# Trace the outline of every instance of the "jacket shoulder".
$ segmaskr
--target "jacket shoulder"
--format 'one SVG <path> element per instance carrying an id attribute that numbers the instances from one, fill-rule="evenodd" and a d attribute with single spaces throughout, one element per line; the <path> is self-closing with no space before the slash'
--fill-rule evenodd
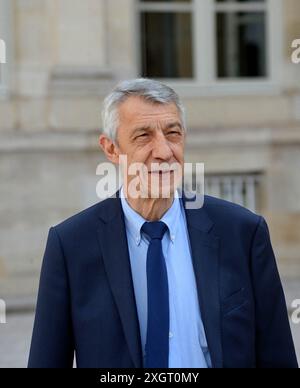
<path id="1" fill-rule="evenodd" d="M 78 231 L 83 231 L 87 229 L 94 228 L 99 221 L 101 215 L 106 213 L 110 204 L 110 207 L 113 202 L 113 198 L 109 198 L 97 203 L 86 209 L 72 216 L 61 222 L 54 227 L 58 233 L 64 235 L 67 233 Z"/>
<path id="2" fill-rule="evenodd" d="M 218 219 L 223 218 L 227 221 L 236 222 L 244 222 L 257 225 L 259 221 L 263 218 L 259 215 L 240 205 L 221 199 L 210 196 L 205 196 L 204 203 L 204 209 L 209 215 L 212 219 Z"/>

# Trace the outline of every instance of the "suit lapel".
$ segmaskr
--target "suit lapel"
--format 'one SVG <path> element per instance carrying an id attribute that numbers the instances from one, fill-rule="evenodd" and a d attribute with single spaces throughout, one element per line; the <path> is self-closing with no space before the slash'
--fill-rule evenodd
<path id="1" fill-rule="evenodd" d="M 101 247 L 104 264 L 110 285 L 120 316 L 129 350 L 133 361 L 136 368 L 142 368 L 142 354 L 139 325 L 133 285 L 129 255 L 125 225 L 120 200 L 119 198 L 109 198 L 100 217 L 102 221 L 100 224 L 99 233 L 100 247 Z"/>
<path id="2" fill-rule="evenodd" d="M 212 362 L 214 368 L 221 368 L 223 363 L 222 358 L 221 329 L 220 305 L 219 290 L 219 238 L 211 233 L 209 233 L 213 226 L 212 222 L 208 217 L 204 209 L 186 210 L 186 215 L 189 233 L 194 268 L 198 293 L 200 308 Z M 184 196 L 183 198 L 184 205 L 186 201 Z"/>

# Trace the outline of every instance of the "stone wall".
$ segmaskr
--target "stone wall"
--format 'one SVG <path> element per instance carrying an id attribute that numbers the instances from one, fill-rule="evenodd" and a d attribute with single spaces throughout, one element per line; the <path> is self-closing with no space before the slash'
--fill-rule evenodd
<path id="1" fill-rule="evenodd" d="M 9 69 L 9 94 L 0 99 L 0 298 L 12 298 L 35 295 L 39 270 L 49 227 L 97 201 L 95 190 L 97 179 L 95 172 L 97 164 L 104 158 L 97 147 L 97 138 L 101 127 L 100 114 L 103 97 L 118 80 L 138 76 L 135 11 L 135 0 L 0 0 L 0 6 L 6 4 L 7 17 L 11 17 L 9 28 Z M 291 63 L 291 41 L 300 37 L 300 5 L 298 0 L 283 0 L 282 54 L 278 61 L 281 76 L 278 85 L 256 93 L 245 90 L 241 93 L 217 94 L 204 92 L 182 93 L 188 114 L 189 138 L 187 149 L 187 160 L 205 162 L 207 173 L 260 172 L 263 177 L 260 212 L 268 219 L 274 245 L 283 276 L 300 276 L 300 178 L 300 67 Z"/>

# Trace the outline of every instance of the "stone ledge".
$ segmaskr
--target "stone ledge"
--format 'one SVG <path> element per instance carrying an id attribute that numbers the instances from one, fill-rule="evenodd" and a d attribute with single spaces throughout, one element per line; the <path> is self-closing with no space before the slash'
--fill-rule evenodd
<path id="1" fill-rule="evenodd" d="M 259 127 L 251 128 L 235 128 L 231 129 L 227 128 L 215 128 L 203 130 L 192 129 L 188 131 L 187 145 L 192 148 L 207 146 L 238 146 L 281 145 L 300 145 L 300 127 L 295 127 L 279 128 L 265 127 L 257 128 Z"/>
<path id="2" fill-rule="evenodd" d="M 98 138 L 100 134 L 100 129 L 90 130 L 66 129 L 64 130 L 46 130 L 26 131 L 22 130 L 6 131 L 0 131 L 0 151 L 4 152 L 23 151 L 62 151 L 66 150 L 73 151 L 98 150 Z M 300 146 L 300 128 L 295 127 L 286 129 L 274 128 L 252 128 L 229 129 L 225 128 L 221 129 L 197 129 L 192 129 L 188 131 L 187 144 L 187 150 L 194 150 L 195 148 L 212 147 L 223 147 L 256 146 L 289 145 Z"/>
<path id="3" fill-rule="evenodd" d="M 89 150 L 93 151 L 98 149 L 98 139 L 100 132 L 96 130 L 88 132 L 72 131 L 57 132 L 53 131 L 27 132 L 19 131 L 0 133 L 0 152 L 29 151 L 27 152 L 38 151 L 84 151 Z"/>
<path id="4" fill-rule="evenodd" d="M 53 69 L 50 77 L 49 88 L 49 92 L 50 96 L 74 96 L 78 97 L 87 96 L 103 96 L 107 94 L 113 86 L 114 78 L 112 73 L 110 70 L 96 67 L 76 66 L 58 66 Z"/>
<path id="5" fill-rule="evenodd" d="M 35 310 L 37 299 L 37 295 L 31 295 L 33 296 L 20 297 L 10 298 L 6 300 L 6 311 L 7 315 L 19 314 L 30 313 L 34 312 Z"/>

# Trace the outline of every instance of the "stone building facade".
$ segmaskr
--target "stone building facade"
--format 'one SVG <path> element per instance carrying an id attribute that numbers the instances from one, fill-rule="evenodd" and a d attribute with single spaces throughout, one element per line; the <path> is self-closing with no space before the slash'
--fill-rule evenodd
<path id="1" fill-rule="evenodd" d="M 243 204 L 264 215 L 268 221 L 282 276 L 300 278 L 300 65 L 292 62 L 292 42 L 300 37 L 300 0 L 225 1 L 209 0 L 157 1 L 123 0 L 0 0 L 0 39 L 5 40 L 7 63 L 1 65 L 0 110 L 0 298 L 27 298 L 36 293 L 39 270 L 49 227 L 98 201 L 95 190 L 97 181 L 96 167 L 104 158 L 97 146 L 97 139 L 101 126 L 101 106 L 104 96 L 119 80 L 144 76 L 163 79 L 180 93 L 187 108 L 189 132 L 186 161 L 205 162 L 208 192 Z"/>

